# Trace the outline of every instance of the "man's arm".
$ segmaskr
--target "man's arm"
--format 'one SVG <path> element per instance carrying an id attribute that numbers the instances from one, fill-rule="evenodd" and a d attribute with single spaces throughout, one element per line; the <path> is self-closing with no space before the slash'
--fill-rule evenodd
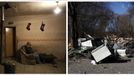
<path id="1" fill-rule="evenodd" d="M 28 55 L 25 51 L 25 46 L 22 46 L 21 51 L 25 56 L 29 56 L 33 55 L 33 53 L 29 54 Z"/>

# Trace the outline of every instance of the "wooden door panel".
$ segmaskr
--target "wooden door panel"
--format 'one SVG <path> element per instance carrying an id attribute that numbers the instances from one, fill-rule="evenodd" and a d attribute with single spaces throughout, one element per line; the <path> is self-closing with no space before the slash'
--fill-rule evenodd
<path id="1" fill-rule="evenodd" d="M 6 48 L 5 46 L 6 50 L 6 54 L 5 52 L 6 57 L 14 56 L 13 55 L 13 28 L 8 28 L 6 31 Z"/>

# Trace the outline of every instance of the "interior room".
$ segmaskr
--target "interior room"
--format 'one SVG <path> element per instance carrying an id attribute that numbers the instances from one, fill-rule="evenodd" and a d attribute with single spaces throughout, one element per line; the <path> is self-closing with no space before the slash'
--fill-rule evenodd
<path id="1" fill-rule="evenodd" d="M 7 69 L 5 72 L 5 70 L 8 64 L 11 72 L 12 71 L 11 73 L 65 73 L 66 69 L 65 63 L 66 61 L 65 57 L 66 47 L 66 21 L 66 2 L 64 1 L 45 1 L 41 2 L 1 2 L 0 5 L 1 16 L 1 20 L 0 33 L 1 31 L 0 40 L 1 50 L 0 63 L 1 61 L 0 69 L 0 73 L 10 73 Z M 20 51 L 25 44 L 29 43 L 32 45 L 32 49 L 36 51 L 38 53 L 39 57 L 42 56 L 42 59 L 44 62 L 40 64 L 30 58 L 28 58 L 28 54 L 26 54 L 22 52 L 23 56 L 22 56 Z M 43 54 L 46 55 L 43 59 Z M 51 61 L 53 61 L 56 63 L 51 63 Z M 50 59 L 54 57 L 56 58 L 52 59 Z M 49 62 L 47 62 L 45 61 L 49 60 Z"/>

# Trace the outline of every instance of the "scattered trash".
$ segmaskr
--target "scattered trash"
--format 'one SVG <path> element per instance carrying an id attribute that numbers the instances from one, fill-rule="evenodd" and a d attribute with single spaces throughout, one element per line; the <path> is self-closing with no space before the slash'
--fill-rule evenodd
<path id="1" fill-rule="evenodd" d="M 96 48 L 96 49 L 91 52 L 91 53 L 94 58 L 96 62 L 98 62 L 102 60 L 111 55 L 111 53 L 107 47 L 107 46 L 102 45 Z"/>
<path id="2" fill-rule="evenodd" d="M 86 38 L 78 38 L 78 46 L 80 47 L 81 46 L 81 42 L 84 41 L 86 41 Z"/>
<path id="3" fill-rule="evenodd" d="M 110 36 L 108 36 L 103 38 L 93 37 L 87 34 L 86 33 L 86 37 L 84 38 L 79 38 L 78 41 L 78 47 L 79 45 L 80 49 L 69 49 L 69 57 L 72 56 L 70 57 L 74 56 L 74 57 L 78 55 L 76 54 L 82 55 L 90 59 L 91 59 L 91 63 L 94 65 L 97 65 L 95 64 L 102 62 L 100 61 L 104 62 L 101 60 L 107 59 L 111 59 L 107 57 L 112 57 L 118 60 L 114 60 L 117 61 L 119 60 L 117 59 L 121 59 L 126 57 L 130 58 L 128 57 L 134 57 L 134 40 L 131 39 L 133 38 L 114 37 Z M 108 62 L 110 62 L 109 60 Z"/>
<path id="4" fill-rule="evenodd" d="M 96 65 L 97 65 L 95 61 L 96 60 L 91 60 L 91 64 Z"/>
<path id="5" fill-rule="evenodd" d="M 125 57 L 126 55 L 126 49 L 117 49 L 117 52 L 120 56 Z"/>
<path id="6" fill-rule="evenodd" d="M 82 41 L 81 46 L 89 47 L 93 47 L 91 40 L 88 40 L 83 42 Z"/>

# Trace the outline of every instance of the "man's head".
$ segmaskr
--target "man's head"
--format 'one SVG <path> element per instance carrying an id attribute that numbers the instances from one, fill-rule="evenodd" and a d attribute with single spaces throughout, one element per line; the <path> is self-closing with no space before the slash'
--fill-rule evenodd
<path id="1" fill-rule="evenodd" d="M 31 43 L 29 42 L 26 43 L 27 46 L 31 46 Z"/>

